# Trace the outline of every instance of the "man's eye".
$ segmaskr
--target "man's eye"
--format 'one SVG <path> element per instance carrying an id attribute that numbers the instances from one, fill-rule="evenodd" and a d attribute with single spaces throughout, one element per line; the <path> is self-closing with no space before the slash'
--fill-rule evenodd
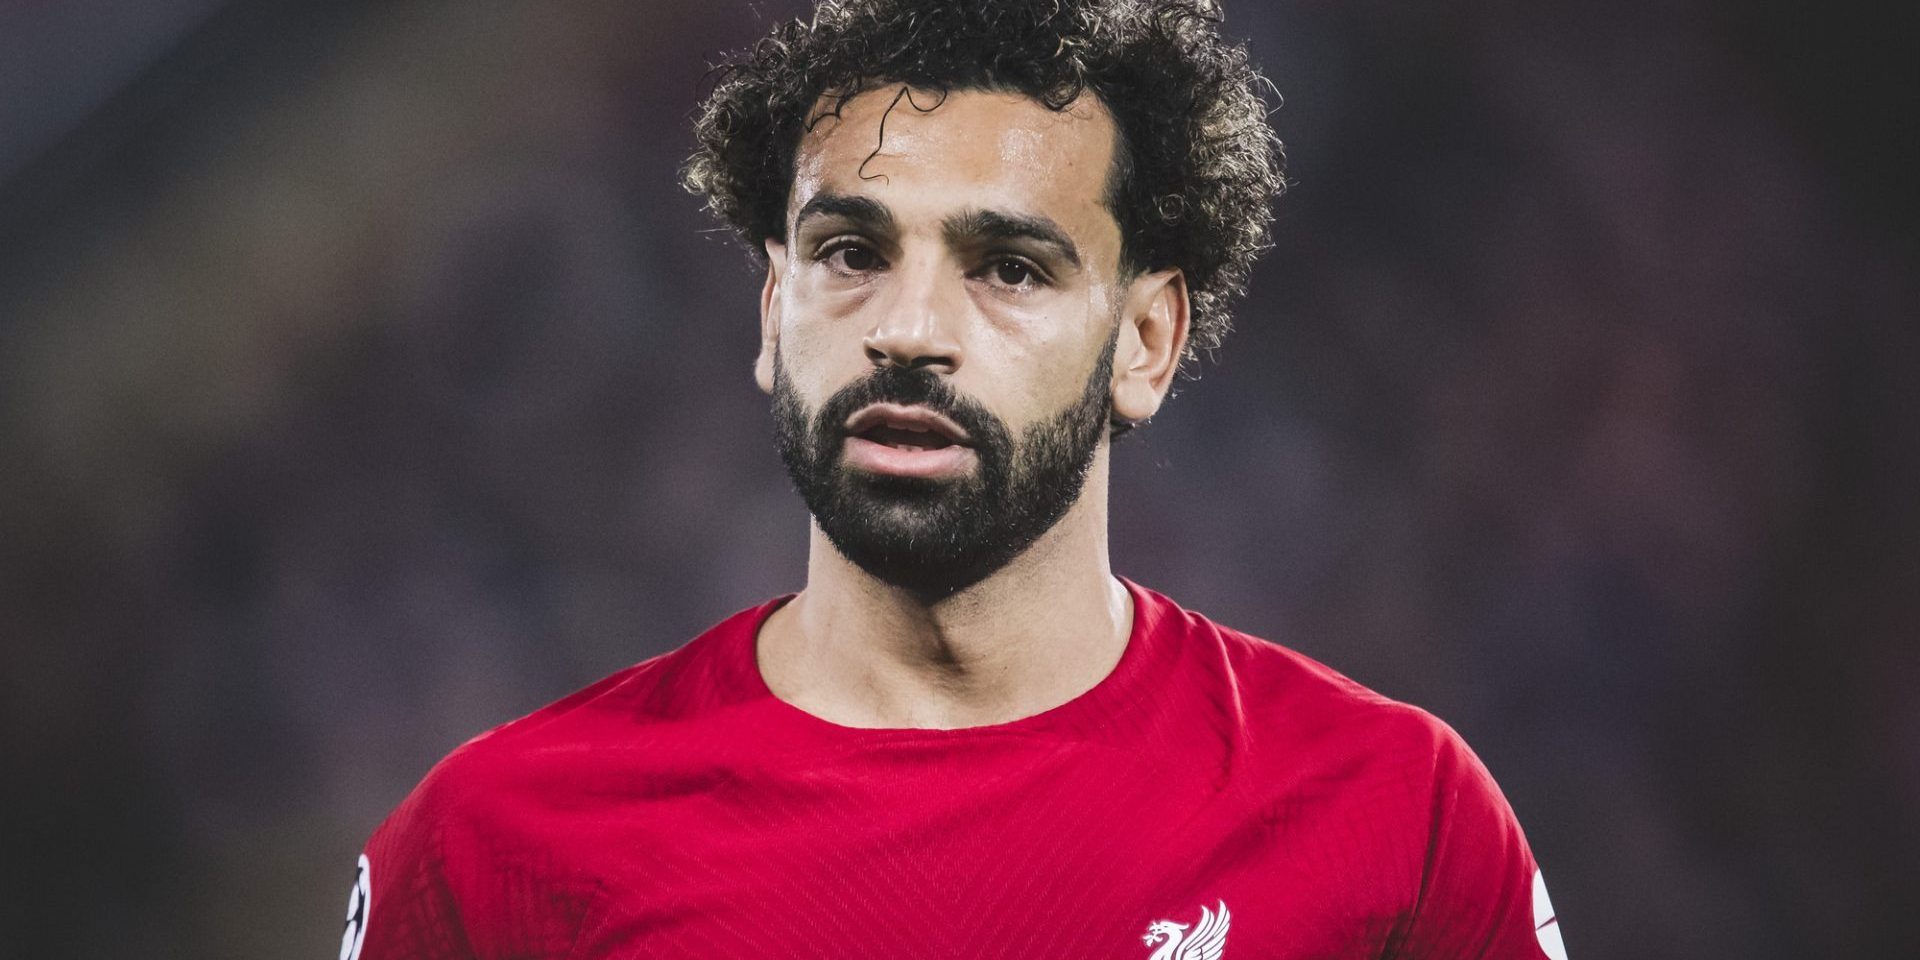
<path id="1" fill-rule="evenodd" d="M 879 256 L 871 249 L 857 244 L 847 243 L 828 249 L 825 259 L 844 270 L 855 272 L 867 272 L 878 268 L 882 265 Z"/>
<path id="2" fill-rule="evenodd" d="M 995 278 L 1004 285 L 1015 287 L 1023 286 L 1036 279 L 1033 269 L 1019 260 L 1008 259 L 1000 261 L 994 265 Z"/>

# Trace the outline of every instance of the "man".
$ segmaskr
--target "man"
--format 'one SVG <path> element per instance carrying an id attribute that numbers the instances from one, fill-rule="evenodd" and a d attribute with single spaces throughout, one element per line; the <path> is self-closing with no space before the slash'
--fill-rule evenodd
<path id="1" fill-rule="evenodd" d="M 781 454 L 814 518 L 805 590 L 737 614 L 690 642 L 466 744 L 440 764 L 376 833 L 360 863 L 342 957 L 955 958 L 1564 958 L 1544 888 L 1514 818 L 1486 772 L 1449 728 L 1294 653 L 1215 624 L 1109 572 L 1106 533 L 1110 438 L 1153 416 L 1194 347 L 1216 345 L 1279 188 L 1278 154 L 1245 52 L 1218 37 L 1213 6 L 1198 0 L 822 0 L 812 21 L 785 24 L 722 74 L 701 118 L 687 182 L 766 259 L 756 380 L 773 398 Z"/>

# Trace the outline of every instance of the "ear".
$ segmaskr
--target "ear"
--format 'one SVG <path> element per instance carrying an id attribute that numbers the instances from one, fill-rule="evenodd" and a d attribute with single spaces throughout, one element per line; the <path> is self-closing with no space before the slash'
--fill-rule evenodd
<path id="1" fill-rule="evenodd" d="M 768 270 L 760 300 L 760 347 L 754 365 L 755 379 L 760 388 L 769 395 L 773 392 L 776 355 L 780 325 L 780 287 L 787 261 L 784 243 L 768 237 L 764 242 L 768 263 Z"/>
<path id="2" fill-rule="evenodd" d="M 1171 389 L 1187 343 L 1190 326 L 1190 305 L 1183 272 L 1176 268 L 1140 275 L 1128 288 L 1115 350 L 1112 391 L 1114 415 L 1128 421 L 1143 421 L 1155 414 Z"/>

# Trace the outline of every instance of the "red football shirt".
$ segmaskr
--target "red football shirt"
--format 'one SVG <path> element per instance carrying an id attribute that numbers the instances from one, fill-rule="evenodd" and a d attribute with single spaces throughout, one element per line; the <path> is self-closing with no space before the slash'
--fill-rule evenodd
<path id="1" fill-rule="evenodd" d="M 1564 959 L 1556 923 L 1521 830 L 1488 773 L 1452 730 L 1426 712 L 1379 696 L 1300 654 L 1215 624 L 1131 583 L 1136 613 L 1127 648 L 1112 674 L 1063 706 L 1005 724 L 951 730 L 843 728 L 773 697 L 755 666 L 755 634 L 778 600 L 730 617 L 691 642 L 471 741 L 443 760 L 375 833 L 361 862 L 341 957 L 374 960 L 449 958 L 969 958 L 1176 960 L 1399 957 Z"/>

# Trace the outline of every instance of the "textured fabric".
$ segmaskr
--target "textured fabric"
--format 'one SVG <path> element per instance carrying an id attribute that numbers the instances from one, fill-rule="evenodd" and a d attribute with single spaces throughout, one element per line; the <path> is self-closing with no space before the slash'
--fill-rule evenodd
<path id="1" fill-rule="evenodd" d="M 772 696 L 754 664 L 756 630 L 780 600 L 735 615 L 689 643 L 471 741 L 440 762 L 370 840 L 361 960 L 416 958 L 1143 958 L 1564 958 L 1523 834 L 1487 772 L 1449 727 L 1422 711 L 1387 699 L 1294 652 L 1215 624 L 1133 584 L 1135 625 L 1117 668 L 1090 691 L 1055 709 L 1006 724 L 955 730 L 852 729 L 818 719 Z M 360 938 L 350 920 L 345 957 Z"/>

